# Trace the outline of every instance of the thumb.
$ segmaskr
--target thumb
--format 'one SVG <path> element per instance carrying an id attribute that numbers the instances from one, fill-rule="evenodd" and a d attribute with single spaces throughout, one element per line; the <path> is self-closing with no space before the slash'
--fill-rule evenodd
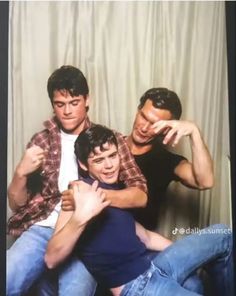
<path id="1" fill-rule="evenodd" d="M 77 200 L 78 199 L 79 193 L 78 185 L 74 184 L 72 184 L 72 187 L 74 200 Z"/>

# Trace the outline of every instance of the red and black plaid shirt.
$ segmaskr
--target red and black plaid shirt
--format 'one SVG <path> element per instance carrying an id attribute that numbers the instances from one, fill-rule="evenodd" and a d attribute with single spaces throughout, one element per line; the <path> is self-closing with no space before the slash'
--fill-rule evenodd
<path id="1" fill-rule="evenodd" d="M 55 206 L 60 200 L 61 194 L 58 188 L 58 181 L 61 157 L 61 144 L 60 131 L 56 119 L 54 118 L 44 123 L 45 129 L 42 131 L 34 135 L 27 147 L 28 148 L 34 145 L 40 146 L 43 149 L 48 151 L 47 158 L 42 169 L 35 172 L 30 175 L 27 182 L 28 196 L 28 200 L 26 204 L 19 209 L 17 211 L 8 221 L 8 231 L 11 235 L 18 236 L 36 222 L 46 219 L 53 210 Z M 121 160 L 121 165 L 119 179 L 128 187 L 137 187 L 147 193 L 146 181 L 129 150 L 128 146 L 123 137 L 122 134 L 115 132 L 118 143 L 118 150 Z M 85 125 L 85 128 L 89 127 L 91 124 L 87 117 Z"/>

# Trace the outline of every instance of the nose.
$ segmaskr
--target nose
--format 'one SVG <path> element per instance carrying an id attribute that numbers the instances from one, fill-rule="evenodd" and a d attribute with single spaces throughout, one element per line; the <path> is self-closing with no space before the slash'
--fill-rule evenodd
<path id="1" fill-rule="evenodd" d="M 71 113 L 71 108 L 70 104 L 65 104 L 64 109 L 64 114 L 67 115 Z"/>
<path id="2" fill-rule="evenodd" d="M 108 158 L 106 158 L 104 162 L 104 167 L 107 168 L 111 168 L 112 166 L 112 161 Z"/>
<path id="3" fill-rule="evenodd" d="M 147 122 L 142 126 L 141 131 L 143 132 L 147 132 L 151 125 L 149 122 Z"/>

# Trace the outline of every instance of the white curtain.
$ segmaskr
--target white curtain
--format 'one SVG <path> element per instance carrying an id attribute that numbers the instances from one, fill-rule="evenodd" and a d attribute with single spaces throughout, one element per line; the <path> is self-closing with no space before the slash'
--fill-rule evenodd
<path id="1" fill-rule="evenodd" d="M 26 144 L 33 134 L 42 128 L 42 122 L 50 116 L 52 112 L 46 89 L 47 79 L 52 71 L 64 64 L 69 64 L 79 67 L 87 78 L 90 87 L 91 105 L 89 113 L 92 120 L 109 126 L 127 134 L 131 129 L 139 99 L 146 90 L 152 87 L 167 87 L 177 92 L 183 104 L 183 118 L 195 121 L 201 129 L 205 140 L 214 159 L 216 182 L 214 189 L 210 191 L 199 192 L 187 189 L 179 185 L 174 184 L 161 218 L 160 231 L 169 236 L 174 228 L 201 226 L 217 222 L 231 223 L 230 184 L 229 167 L 229 146 L 227 84 L 225 9 L 224 2 L 141 2 L 68 2 L 30 2 L 10 2 L 9 88 L 8 179 L 11 180 L 13 171 L 23 152 Z M 191 155 L 188 140 L 184 140 L 178 148 L 179 152 L 191 159 Z"/>

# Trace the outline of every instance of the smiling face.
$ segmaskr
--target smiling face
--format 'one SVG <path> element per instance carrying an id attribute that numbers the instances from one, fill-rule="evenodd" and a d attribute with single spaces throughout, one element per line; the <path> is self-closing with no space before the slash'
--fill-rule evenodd
<path id="1" fill-rule="evenodd" d="M 85 121 L 87 114 L 87 109 L 89 104 L 89 100 L 88 96 L 81 95 L 72 97 L 67 91 L 54 91 L 53 102 L 53 107 L 55 114 L 61 125 L 63 130 L 67 133 L 72 134 L 79 134 L 83 130 Z"/>
<path id="2" fill-rule="evenodd" d="M 110 144 L 107 142 L 103 145 L 103 149 L 101 151 L 100 147 L 95 147 L 95 151 L 90 153 L 87 162 L 87 166 L 83 165 L 85 164 L 80 163 L 81 168 L 86 171 L 88 171 L 89 175 L 93 178 L 96 179 L 101 182 L 108 184 L 113 184 L 117 182 L 118 180 L 120 165 L 120 158 L 115 144 Z"/>
<path id="3" fill-rule="evenodd" d="M 155 135 L 152 128 L 152 124 L 160 120 L 168 120 L 172 119 L 172 115 L 171 115 L 170 111 L 169 111 L 165 109 L 159 109 L 154 107 L 151 100 L 149 99 L 148 99 L 142 108 L 138 110 L 134 123 L 132 132 L 131 136 L 133 141 L 136 145 L 145 145 L 155 138 Z"/>

